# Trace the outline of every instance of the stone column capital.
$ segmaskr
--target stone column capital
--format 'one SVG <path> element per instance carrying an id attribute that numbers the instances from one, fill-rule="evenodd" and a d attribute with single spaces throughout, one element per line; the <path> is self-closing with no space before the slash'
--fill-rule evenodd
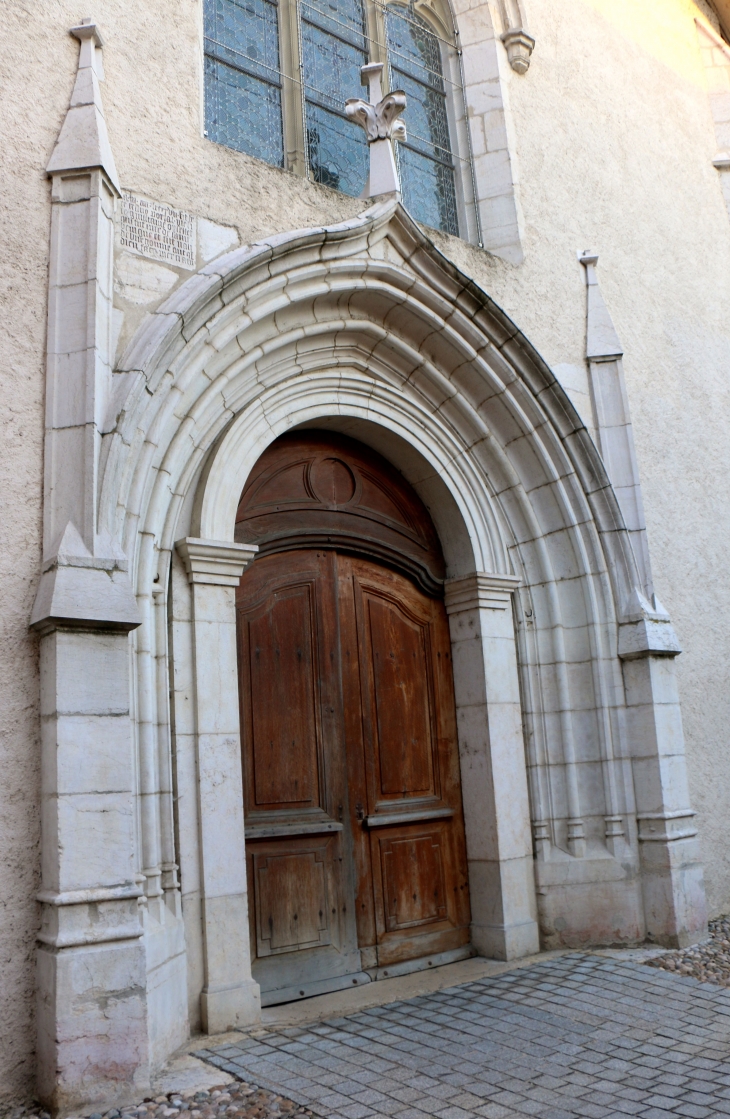
<path id="1" fill-rule="evenodd" d="M 177 541 L 175 546 L 183 561 L 190 583 L 237 587 L 244 570 L 253 559 L 258 550 L 258 546 L 227 541 L 216 541 L 189 537 Z"/>
<path id="2" fill-rule="evenodd" d="M 495 573 L 476 572 L 468 575 L 447 580 L 445 586 L 445 607 L 448 615 L 472 609 L 509 610 L 512 595 L 522 581 L 518 576 Z"/>

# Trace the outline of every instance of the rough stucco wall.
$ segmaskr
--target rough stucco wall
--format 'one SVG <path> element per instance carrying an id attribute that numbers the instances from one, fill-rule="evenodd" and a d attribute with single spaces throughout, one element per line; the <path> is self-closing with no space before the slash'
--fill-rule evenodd
<path id="1" fill-rule="evenodd" d="M 509 76 L 525 233 L 525 263 L 514 270 L 446 237 L 436 241 L 489 290 L 552 365 L 584 365 L 585 287 L 576 252 L 587 247 L 599 251 L 598 279 L 625 350 L 624 363 L 642 481 L 655 586 L 672 617 L 684 651 L 678 662 L 692 804 L 697 809 L 711 915 L 730 909 L 730 852 L 724 823 L 730 814 L 730 765 L 728 761 L 730 623 L 725 570 L 730 538 L 730 498 L 725 480 L 730 469 L 730 333 L 726 311 L 730 303 L 730 227 L 717 171 L 712 165 L 716 142 L 694 20 L 705 11 L 690 0 L 562 0 L 530 0 L 527 19 L 537 43 L 527 76 Z"/>
<path id="2" fill-rule="evenodd" d="M 718 912 L 730 900 L 730 860 L 722 826 L 730 811 L 730 785 L 724 751 L 730 708 L 725 669 L 730 631 L 723 562 L 728 553 L 730 522 L 727 496 L 730 344 L 724 313 L 730 294 L 730 228 L 712 159 L 715 141 L 693 21 L 697 10 L 691 0 L 529 0 L 528 23 L 538 42 L 527 76 L 508 74 L 525 224 L 525 264 L 516 269 L 455 239 L 439 236 L 436 241 L 504 306 L 552 365 L 583 365 L 585 293 L 576 251 L 590 246 L 600 252 L 599 277 L 626 352 L 625 364 L 643 480 L 657 590 L 674 617 L 685 651 L 679 663 L 693 800 L 700 816 L 711 908 Z M 4 996 L 0 1003 L 0 1101 L 31 1090 L 33 1040 L 33 942 L 38 871 L 38 738 L 36 646 L 26 629 L 40 557 L 43 365 L 50 190 L 43 171 L 68 104 L 79 50 L 67 29 L 86 14 L 98 19 L 106 39 L 103 99 L 122 187 L 237 228 L 243 242 L 286 229 L 336 222 L 357 213 L 363 204 L 210 143 L 202 135 L 200 0 L 168 0 L 163 10 L 146 0 L 105 0 L 80 6 L 75 0 L 47 0 L 42 7 L 20 0 L 0 8 L 0 68 L 5 147 L 0 282 L 5 313 L 0 324 L 0 373 L 3 395 L 2 513 L 6 543 L 0 590 L 4 639 L 0 647 L 0 690 L 4 703 L 0 805 L 0 958 Z"/>
<path id="3" fill-rule="evenodd" d="M 0 229 L 0 307 L 0 442 L 0 530 L 5 541 L 0 577 L 0 692 L 2 707 L 0 746 L 0 936 L 0 969 L 3 996 L 0 1000 L 0 1101 L 25 1098 L 32 1090 L 34 1045 L 34 953 L 38 916 L 35 898 L 39 883 L 39 737 L 37 641 L 27 630 L 40 558 L 41 491 L 45 329 L 49 219 L 47 182 L 42 172 L 49 143 L 53 142 L 57 118 L 48 113 L 48 104 L 68 95 L 68 78 L 55 66 L 36 73 L 33 37 L 26 30 L 36 14 L 28 4 L 3 5 L 0 41 L 0 114 L 5 124 Z M 21 46 L 24 42 L 28 63 L 21 65 Z M 40 92 L 45 84 L 49 101 Z"/>
<path id="4" fill-rule="evenodd" d="M 730 773 L 727 758 L 730 694 L 727 684 L 730 625 L 724 570 L 730 542 L 730 500 L 725 480 L 730 469 L 730 384 L 730 334 L 726 312 L 730 303 L 730 229 L 717 170 L 711 165 L 716 143 L 694 22 L 697 10 L 691 0 L 650 0 L 638 6 L 631 0 L 530 0 L 529 19 L 538 44 L 527 80 L 512 79 L 510 94 L 515 121 L 526 228 L 526 268 L 510 274 L 502 299 L 550 363 L 579 360 L 576 348 L 583 279 L 574 252 L 588 246 L 599 251 L 599 280 L 625 350 L 624 362 L 638 451 L 656 590 L 671 614 L 685 652 L 678 662 L 692 803 L 697 810 L 711 913 L 727 910 L 730 899 L 730 855 L 724 823 L 730 812 Z"/>

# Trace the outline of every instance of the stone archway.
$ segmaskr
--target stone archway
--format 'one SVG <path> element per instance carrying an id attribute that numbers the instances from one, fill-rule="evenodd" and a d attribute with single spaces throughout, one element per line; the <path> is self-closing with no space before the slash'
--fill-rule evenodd
<path id="1" fill-rule="evenodd" d="M 44 713 L 64 751 L 54 755 L 53 773 L 68 755 L 69 702 L 84 712 L 84 733 L 103 741 L 115 716 L 115 789 L 93 794 L 84 815 L 59 815 L 63 855 L 47 851 L 41 1030 L 54 1052 L 46 1062 L 71 1084 L 79 1080 L 74 1045 L 63 1040 L 83 1005 L 85 1036 L 109 1036 L 110 1026 L 88 991 L 119 991 L 113 1024 L 129 1070 L 160 1062 L 184 1038 L 186 976 L 191 1024 L 217 1030 L 255 1020 L 259 1007 L 245 937 L 246 920 L 233 594 L 251 552 L 234 540 L 236 504 L 253 464 L 276 436 L 300 424 L 333 425 L 383 452 L 420 494 L 441 536 L 447 567 L 461 755 L 472 803 L 465 806 L 475 945 L 486 954 L 512 958 L 536 949 L 535 877 L 542 934 L 547 944 L 635 941 L 647 933 L 663 943 L 687 943 L 703 925 L 702 888 L 691 826 L 669 620 L 636 597 L 637 569 L 615 496 L 592 440 L 548 367 L 504 313 L 432 245 L 392 200 L 341 226 L 286 234 L 224 256 L 193 277 L 147 319 L 115 373 L 99 463 L 97 537 L 109 543 L 106 561 L 61 551 L 41 588 L 33 619 L 44 639 Z M 73 615 L 52 613 L 69 573 L 94 590 Z M 96 858 L 93 879 L 71 889 L 93 818 Z M 105 684 L 79 700 L 73 688 L 103 656 Z M 94 1083 L 113 1082 L 116 1074 L 100 1055 Z M 139 615 L 118 599 L 134 589 Z M 60 987 L 74 994 L 57 1010 Z M 241 839 L 236 855 L 223 832 Z"/>

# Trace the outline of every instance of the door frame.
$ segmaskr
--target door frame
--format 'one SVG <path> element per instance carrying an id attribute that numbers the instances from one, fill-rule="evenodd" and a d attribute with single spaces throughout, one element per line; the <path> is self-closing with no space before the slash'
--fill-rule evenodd
<path id="1" fill-rule="evenodd" d="M 252 976 L 249 944 L 237 672 L 235 589 L 256 548 L 200 536 L 178 540 L 171 574 L 172 628 L 176 693 L 185 692 L 186 727 L 194 744 L 194 773 L 189 768 L 186 788 L 176 793 L 189 799 L 184 825 L 179 826 L 180 859 L 198 862 L 197 910 L 188 912 L 185 926 L 202 928 L 195 953 L 192 942 L 187 948 L 191 985 L 201 990 L 201 1026 L 210 1034 L 260 1019 L 260 991 Z M 472 917 L 472 944 L 480 955 L 507 960 L 538 952 L 539 942 L 526 760 L 523 736 L 512 598 L 521 580 L 509 574 L 476 571 L 446 580 L 445 604 L 450 624 Z M 242 469 L 224 465 L 231 432 L 218 449 L 216 465 L 234 477 Z M 202 490 L 219 490 L 218 470 L 205 475 Z M 200 525 L 205 528 L 205 494 Z M 176 735 L 183 729 L 176 713 Z"/>

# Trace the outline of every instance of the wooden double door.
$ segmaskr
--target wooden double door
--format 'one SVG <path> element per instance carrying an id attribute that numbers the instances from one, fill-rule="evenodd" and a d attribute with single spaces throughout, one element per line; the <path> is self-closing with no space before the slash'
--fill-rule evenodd
<path id="1" fill-rule="evenodd" d="M 469 902 L 448 625 L 442 601 L 393 566 L 331 547 L 290 547 L 258 557 L 242 580 L 237 596 L 242 740 L 251 945 L 254 972 L 266 1005 L 365 981 L 405 962 L 452 952 L 469 944 Z"/>

